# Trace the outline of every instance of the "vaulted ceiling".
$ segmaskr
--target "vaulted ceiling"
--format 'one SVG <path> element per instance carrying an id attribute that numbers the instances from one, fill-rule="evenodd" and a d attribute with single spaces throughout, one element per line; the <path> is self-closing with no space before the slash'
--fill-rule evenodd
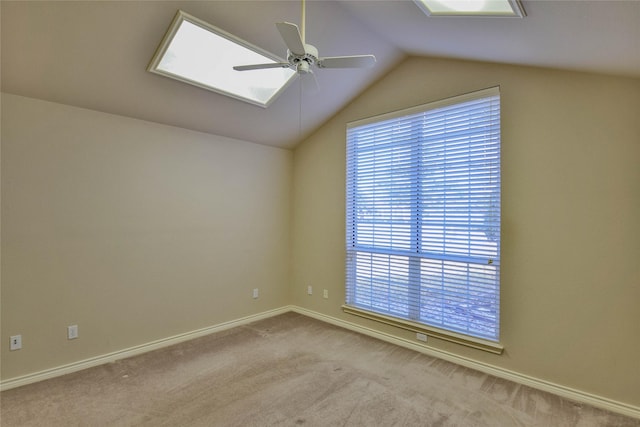
<path id="1" fill-rule="evenodd" d="M 526 18 L 466 18 L 426 17 L 411 0 L 307 1 L 307 42 L 316 46 L 323 57 L 373 53 L 378 61 L 373 69 L 317 70 L 316 75 L 320 90 L 311 94 L 295 81 L 271 106 L 265 109 L 147 72 L 146 68 L 176 12 L 180 9 L 281 57 L 285 57 L 286 49 L 274 24 L 283 21 L 300 23 L 300 5 L 299 1 L 41 1 L 4 1 L 0 2 L 1 26 L 1 71 L 2 91 L 279 147 L 291 148 L 324 123 L 356 96 L 409 56 L 443 57 L 584 71 L 640 78 L 640 0 L 523 0 Z"/>

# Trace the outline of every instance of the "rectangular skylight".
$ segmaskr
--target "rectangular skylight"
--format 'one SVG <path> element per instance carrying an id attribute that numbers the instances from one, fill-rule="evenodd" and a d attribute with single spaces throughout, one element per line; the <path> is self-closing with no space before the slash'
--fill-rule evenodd
<path id="1" fill-rule="evenodd" d="M 235 71 L 233 66 L 261 63 L 285 62 L 283 60 L 228 33 L 179 10 L 153 58 L 149 66 L 148 71 L 168 77 L 266 108 L 294 78 L 296 72 L 288 68 L 275 68 L 252 71 Z"/>
<path id="2" fill-rule="evenodd" d="M 526 15 L 522 6 L 519 0 L 413 0 L 428 16 L 474 16 L 497 17 L 523 17 Z"/>

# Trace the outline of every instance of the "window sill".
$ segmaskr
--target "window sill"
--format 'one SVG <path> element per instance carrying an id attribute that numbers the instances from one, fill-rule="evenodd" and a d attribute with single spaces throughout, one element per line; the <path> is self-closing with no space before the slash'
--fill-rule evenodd
<path id="1" fill-rule="evenodd" d="M 356 308 L 348 305 L 343 305 L 342 308 L 345 313 L 372 320 L 403 329 L 418 333 L 422 333 L 432 337 L 462 345 L 496 354 L 502 354 L 504 349 L 501 344 L 485 340 L 475 338 L 436 328 L 426 326 L 418 323 L 400 319 Z"/>

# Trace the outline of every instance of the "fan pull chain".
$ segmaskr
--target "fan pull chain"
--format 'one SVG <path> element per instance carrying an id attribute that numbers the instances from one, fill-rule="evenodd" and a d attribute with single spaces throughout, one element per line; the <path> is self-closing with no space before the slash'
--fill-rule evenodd
<path id="1" fill-rule="evenodd" d="M 299 76 L 301 77 L 298 77 L 299 85 L 299 135 L 298 139 L 301 140 L 302 138 L 302 113 L 303 91 L 303 76 Z"/>

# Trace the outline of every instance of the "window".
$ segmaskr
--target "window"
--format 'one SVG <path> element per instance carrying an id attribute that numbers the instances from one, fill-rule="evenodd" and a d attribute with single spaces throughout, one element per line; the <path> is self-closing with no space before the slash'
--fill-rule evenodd
<path id="1" fill-rule="evenodd" d="M 413 0 L 428 16 L 473 16 L 496 17 L 524 17 L 526 14 L 520 0 Z"/>
<path id="2" fill-rule="evenodd" d="M 234 71 L 233 66 L 261 63 L 276 63 L 284 61 L 226 32 L 179 10 L 147 70 L 168 77 L 266 108 L 284 89 L 292 80 L 296 73 L 288 68 L 261 69 L 259 73 Z"/>
<path id="3" fill-rule="evenodd" d="M 483 348 L 493 351 L 499 347 L 500 241 L 500 99 L 498 87 L 349 124 L 347 131 L 346 246 L 347 262 L 345 311 L 431 333 L 443 338 Z"/>

